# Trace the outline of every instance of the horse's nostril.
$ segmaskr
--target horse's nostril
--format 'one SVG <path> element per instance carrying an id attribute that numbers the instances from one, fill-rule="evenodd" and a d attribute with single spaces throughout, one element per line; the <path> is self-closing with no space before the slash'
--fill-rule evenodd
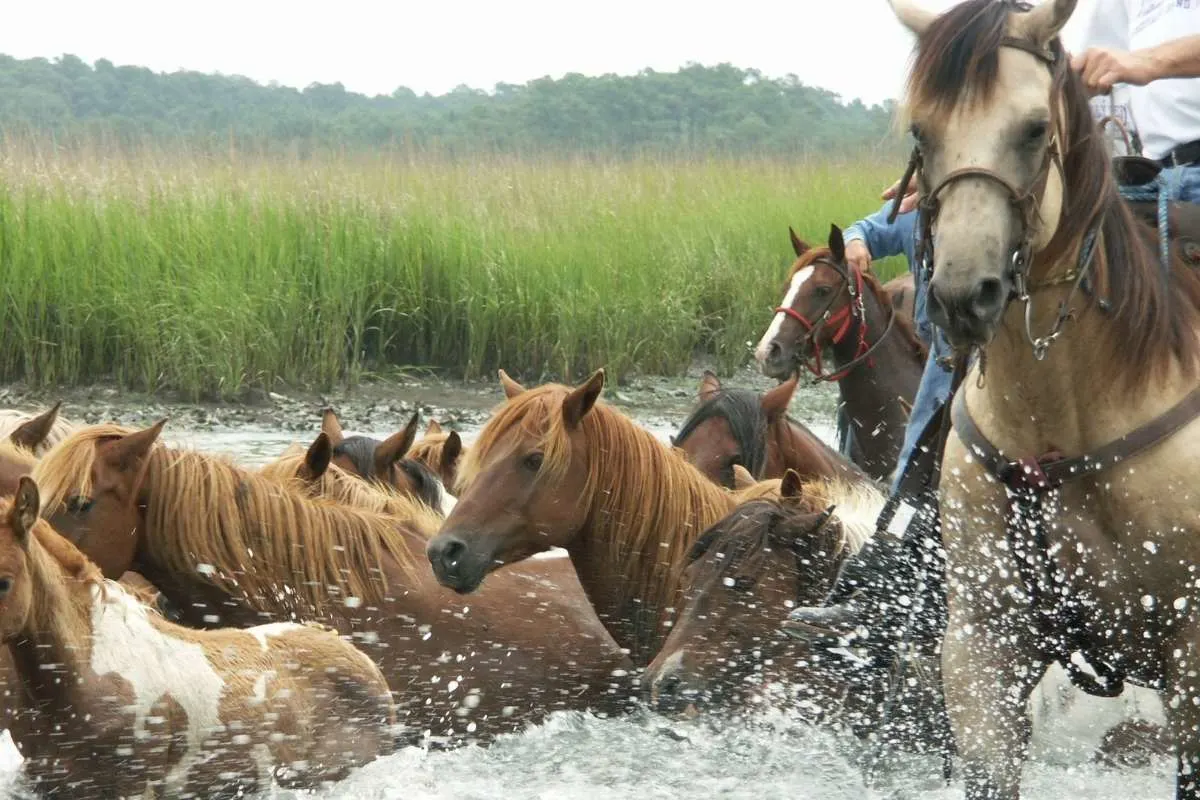
<path id="1" fill-rule="evenodd" d="M 444 543 L 441 549 L 441 560 L 445 566 L 452 568 L 457 566 L 466 548 L 464 543 L 459 540 L 452 539 Z"/>
<path id="2" fill-rule="evenodd" d="M 780 344 L 778 342 L 772 341 L 768 347 L 768 358 L 774 360 L 778 359 L 781 355 L 782 351 Z"/>
<path id="3" fill-rule="evenodd" d="M 1001 280 L 997 278 L 986 278 L 981 280 L 976 290 L 972 310 L 977 318 L 987 318 L 995 314 L 1002 304 L 1003 298 L 1002 294 L 1003 288 Z"/>

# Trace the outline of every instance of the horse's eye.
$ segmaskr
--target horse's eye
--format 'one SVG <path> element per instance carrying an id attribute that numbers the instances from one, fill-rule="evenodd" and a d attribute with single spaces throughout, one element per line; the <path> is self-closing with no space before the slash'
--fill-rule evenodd
<path id="1" fill-rule="evenodd" d="M 541 469 L 544 459 L 544 454 L 540 452 L 534 452 L 525 456 L 522 462 L 523 467 L 532 472 L 537 472 Z"/>
<path id="2" fill-rule="evenodd" d="M 754 588 L 754 581 L 750 578 L 746 576 L 740 576 L 735 579 L 733 587 L 737 592 L 748 593 Z"/>
<path id="3" fill-rule="evenodd" d="M 1025 135 L 1026 141 L 1030 144 L 1036 144 L 1041 142 L 1045 137 L 1049 128 L 1049 123 L 1043 120 L 1039 120 L 1034 122 L 1029 123 L 1025 131 Z"/>
<path id="4" fill-rule="evenodd" d="M 92 508 L 94 501 L 90 498 L 78 494 L 69 496 L 65 504 L 68 511 L 75 514 L 83 514 L 87 512 Z"/>
<path id="5" fill-rule="evenodd" d="M 814 288 L 813 293 L 816 298 L 827 298 L 832 292 L 832 287 L 827 285 L 822 285 Z"/>

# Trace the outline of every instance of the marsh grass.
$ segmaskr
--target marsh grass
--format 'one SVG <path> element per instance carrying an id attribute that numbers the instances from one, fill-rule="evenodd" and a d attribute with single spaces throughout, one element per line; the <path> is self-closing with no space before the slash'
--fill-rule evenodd
<path id="1" fill-rule="evenodd" d="M 63 386 L 108 379 L 135 390 L 175 389 L 196 397 L 231 396 L 248 386 L 327 386 L 359 380 L 365 372 L 400 365 L 424 365 L 471 377 L 500 366 L 531 379 L 577 376 L 600 365 L 620 374 L 680 372 L 698 355 L 710 355 L 726 370 L 743 362 L 768 319 L 791 257 L 787 225 L 815 243 L 825 241 L 830 221 L 844 225 L 878 207 L 878 190 L 894 177 L 894 164 L 778 160 L 622 161 L 484 159 L 454 162 L 387 155 L 286 160 L 147 151 L 119 157 L 82 148 L 63 151 L 9 142 L 0 153 L 0 256 L 5 292 L 0 379 Z"/>

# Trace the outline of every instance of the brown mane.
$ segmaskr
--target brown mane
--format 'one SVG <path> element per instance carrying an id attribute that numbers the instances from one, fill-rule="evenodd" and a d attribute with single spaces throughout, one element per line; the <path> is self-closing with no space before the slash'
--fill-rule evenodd
<path id="1" fill-rule="evenodd" d="M 155 445 L 147 459 L 145 486 L 152 486 L 145 512 L 148 528 L 159 533 L 146 539 L 150 555 L 176 574 L 194 575 L 199 564 L 211 565 L 210 581 L 259 610 L 274 611 L 282 601 L 279 590 L 286 585 L 295 597 L 319 612 L 330 606 L 332 594 L 374 602 L 383 601 L 386 592 L 385 559 L 391 559 L 412 578 L 417 568 L 412 551 L 402 538 L 403 529 L 417 527 L 421 517 L 405 519 L 343 506 L 329 500 L 312 499 L 290 487 L 242 469 L 222 458 Z M 112 424 L 83 428 L 59 444 L 38 463 L 34 476 L 42 490 L 42 516 L 53 515 L 72 493 L 89 495 L 96 445 L 102 440 L 135 432 Z"/>
<path id="2" fill-rule="evenodd" d="M 640 633 L 657 641 L 663 634 L 660 623 L 674 603 L 689 548 L 698 535 L 734 508 L 735 496 L 713 483 L 683 458 L 602 400 L 580 422 L 588 445 L 582 454 L 587 470 L 586 486 L 577 503 L 590 510 L 592 536 L 607 543 L 613 561 L 627 579 L 622 586 L 627 601 L 640 597 L 656 628 Z M 544 454 L 540 480 L 559 480 L 572 460 L 571 442 L 561 409 L 570 388 L 555 383 L 524 391 L 500 407 L 465 456 L 460 481 L 465 495 L 479 475 L 482 465 L 496 455 L 509 452 L 523 434 L 539 441 Z"/>
<path id="3" fill-rule="evenodd" d="M 927 348 L 916 333 L 914 322 L 907 315 L 897 314 L 893 325 L 895 333 L 899 334 L 911 350 L 914 359 L 921 367 L 925 364 L 928 352 Z M 863 273 L 864 284 L 871 292 L 885 315 L 896 313 L 891 298 L 876 275 L 869 270 Z M 821 259 L 832 260 L 832 253 L 828 246 L 812 247 L 797 258 L 787 276 L 788 283 L 796 273 Z"/>
<path id="4" fill-rule="evenodd" d="M 1096 345 L 1117 355 L 1101 361 L 1110 372 L 1102 377 L 1135 397 L 1156 385 L 1165 372 L 1177 363 L 1187 378 L 1195 375 L 1200 357 L 1200 275 L 1175 256 L 1165 277 L 1159 261 L 1156 231 L 1134 218 L 1118 191 L 1104 142 L 1091 113 L 1086 92 L 1078 76 L 1066 66 L 1066 57 L 1059 39 L 1050 43 L 1050 52 L 1057 58 L 1054 87 L 1062 92 L 1057 132 L 1063 144 L 1063 211 L 1055 236 L 1033 265 L 1033 275 L 1043 275 L 1053 264 L 1076 261 L 1085 234 L 1104 215 L 1094 266 L 1095 296 L 1107 298 L 1112 307 L 1104 327 L 1106 341 Z M 936 18 L 918 39 L 913 67 L 908 82 L 907 107 L 943 119 L 962 103 L 980 103 L 991 99 L 998 82 L 1000 51 L 1013 5 L 986 0 L 969 0 Z"/>

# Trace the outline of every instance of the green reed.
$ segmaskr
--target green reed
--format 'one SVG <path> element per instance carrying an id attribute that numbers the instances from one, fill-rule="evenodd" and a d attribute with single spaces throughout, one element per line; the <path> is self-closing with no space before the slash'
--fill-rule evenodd
<path id="1" fill-rule="evenodd" d="M 845 225 L 878 207 L 877 194 L 895 170 L 893 164 L 723 160 L 677 162 L 537 161 L 500 158 L 453 162 L 385 156 L 286 161 L 147 153 L 127 157 L 11 146 L 0 153 L 0 260 L 5 292 L 0 378 L 48 386 L 110 380 L 137 390 L 175 389 L 196 397 L 230 396 L 249 386 L 330 386 L 395 366 L 424 365 L 471 377 L 500 366 L 528 378 L 575 377 L 600 365 L 617 374 L 678 373 L 698 355 L 711 355 L 724 370 L 744 362 L 770 316 L 791 257 L 787 225 L 812 242 L 825 242 L 830 221 Z"/>

